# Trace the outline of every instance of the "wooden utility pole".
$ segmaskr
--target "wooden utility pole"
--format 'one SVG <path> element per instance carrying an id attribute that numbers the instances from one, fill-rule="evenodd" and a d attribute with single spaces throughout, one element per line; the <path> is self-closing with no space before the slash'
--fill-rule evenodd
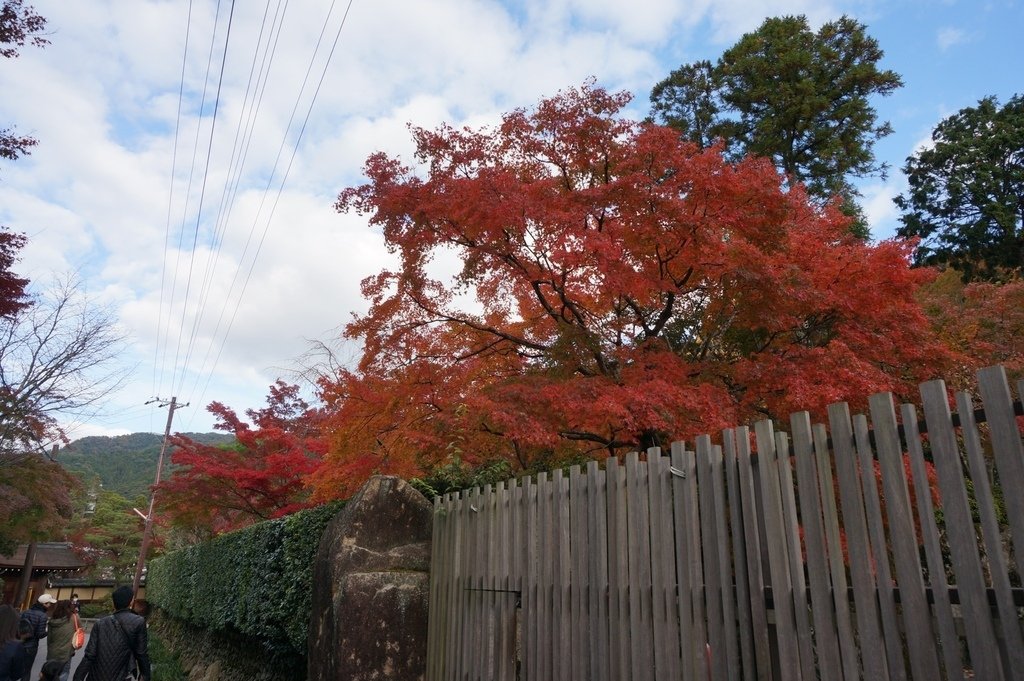
<path id="1" fill-rule="evenodd" d="M 154 487 L 151 491 L 148 512 L 144 517 L 145 522 L 143 536 L 132 585 L 133 593 L 137 594 L 140 586 L 142 574 L 151 539 L 153 518 L 156 493 L 156 486 L 160 484 L 165 455 L 168 444 L 171 427 L 175 410 L 189 404 L 176 405 L 176 397 L 172 397 L 169 404 L 169 409 L 161 448 L 158 459 Z"/>

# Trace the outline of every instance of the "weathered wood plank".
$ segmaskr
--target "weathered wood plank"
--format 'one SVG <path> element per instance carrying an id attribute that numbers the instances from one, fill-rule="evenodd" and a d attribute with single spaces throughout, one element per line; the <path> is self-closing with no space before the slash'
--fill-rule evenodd
<path id="1" fill-rule="evenodd" d="M 725 658 L 727 677 L 731 679 L 739 678 L 742 673 L 738 636 L 734 582 L 728 527 L 728 513 L 725 495 L 725 474 L 722 446 L 714 445 L 711 450 L 711 476 L 715 529 L 717 539 L 717 565 L 722 605 L 721 611 L 724 628 Z"/>
<path id="2" fill-rule="evenodd" d="M 793 589 L 789 566 L 786 534 L 784 526 L 782 498 L 776 454 L 776 443 L 772 421 L 762 420 L 755 423 L 759 475 L 763 496 L 762 500 L 765 531 L 765 543 L 767 547 L 777 636 L 779 644 L 779 664 L 781 677 L 784 681 L 802 679 L 802 671 L 793 602 Z"/>
<path id="3" fill-rule="evenodd" d="M 514 599 L 509 598 L 512 566 L 509 555 L 512 541 L 509 512 L 509 503 L 510 493 L 505 482 L 498 482 L 495 491 L 495 559 L 497 568 L 495 572 L 495 598 L 496 618 L 498 623 L 497 652 L 497 677 L 503 681 L 511 681 L 514 677 L 512 673 L 513 655 L 511 641 L 511 635 L 514 616 L 509 604 L 514 604 Z M 515 483 L 514 479 L 508 483 L 514 487 Z"/>
<path id="4" fill-rule="evenodd" d="M 556 678 L 571 679 L 573 658 L 572 660 L 573 628 L 570 602 L 572 587 L 572 554 L 574 541 L 570 524 L 569 489 L 569 480 L 562 469 L 553 470 L 551 483 L 553 490 L 552 514 L 554 541 L 552 557 L 554 561 L 551 590 L 552 594 L 552 609 L 551 620 L 553 653 L 553 673 Z"/>
<path id="5" fill-rule="evenodd" d="M 822 512 L 822 524 L 827 549 L 830 583 L 843 672 L 843 676 L 849 681 L 861 678 L 858 651 L 850 609 L 846 563 L 842 548 L 838 515 L 827 430 L 823 424 L 813 424 L 812 429 L 814 452 L 819 488 L 819 496 Z"/>
<path id="6" fill-rule="evenodd" d="M 1004 367 L 997 366 L 980 370 L 978 374 L 979 388 L 991 436 L 993 453 L 1001 485 L 1006 492 L 1004 496 L 1007 514 L 1013 540 L 1020 562 L 1024 562 L 1024 496 L 1020 492 L 1024 487 L 1024 451 L 1014 412 L 1013 403 Z M 1023 380 L 1020 388 L 1024 388 Z"/>
<path id="7" fill-rule="evenodd" d="M 928 437 L 938 478 L 950 553 L 961 598 L 960 608 L 964 619 L 964 627 L 972 664 L 979 679 L 1004 679 L 994 628 L 989 613 L 985 585 L 975 539 L 975 530 L 969 506 L 958 447 L 943 381 L 930 381 L 920 387 L 928 429 Z"/>
<path id="8" fill-rule="evenodd" d="M 586 468 L 589 494 L 587 515 L 590 520 L 588 524 L 589 540 L 591 549 L 589 554 L 591 587 L 589 591 L 589 604 L 587 629 L 591 632 L 591 668 L 594 672 L 593 681 L 609 681 L 610 662 L 609 658 L 608 601 L 609 597 L 608 578 L 609 558 L 608 547 L 605 473 L 599 469 L 598 461 L 589 461 Z"/>
<path id="9" fill-rule="evenodd" d="M 428 681 L 434 681 L 440 677 L 438 668 L 440 653 L 444 646 L 443 638 L 446 630 L 443 624 L 446 614 L 441 602 L 442 585 L 448 575 L 442 575 L 443 567 L 442 556 L 446 556 L 439 545 L 443 542 L 443 524 L 440 519 L 441 497 L 434 497 L 433 502 L 432 530 L 431 535 L 430 588 L 428 611 L 430 615 L 428 621 L 426 674 Z"/>
<path id="10" fill-rule="evenodd" d="M 608 498 L 610 573 L 609 578 L 613 591 L 609 609 L 613 678 L 620 679 L 628 678 L 632 668 L 631 649 L 632 633 L 629 624 L 629 586 L 630 580 L 628 554 L 629 550 L 626 505 L 625 469 L 616 458 L 609 458 L 606 465 L 609 489 Z"/>
<path id="11" fill-rule="evenodd" d="M 537 474 L 538 499 L 539 563 L 538 585 L 537 652 L 538 657 L 536 677 L 539 681 L 554 678 L 553 658 L 556 634 L 551 625 L 553 620 L 552 609 L 553 594 L 552 585 L 553 566 L 556 562 L 553 536 L 555 523 L 553 519 L 552 504 L 553 484 L 549 481 L 546 471 Z"/>
<path id="12" fill-rule="evenodd" d="M 668 637 L 663 568 L 663 554 L 664 546 L 660 536 L 662 528 L 661 509 L 661 485 L 660 476 L 663 471 L 660 448 L 652 447 L 647 450 L 648 494 L 647 499 L 648 506 L 647 510 L 650 554 L 651 592 L 651 616 L 653 636 L 652 640 L 654 665 L 653 674 L 654 678 L 672 678 L 668 670 Z"/>
<path id="13" fill-rule="evenodd" d="M 1009 680 L 1024 681 L 1024 643 L 1009 578 L 1009 569 L 1003 549 L 988 472 L 984 459 L 983 449 L 974 415 L 974 405 L 969 393 L 961 392 L 956 395 L 957 409 L 960 417 L 961 431 L 966 451 L 985 543 L 985 551 L 1000 620 L 1003 643 L 1002 649 L 1006 651 L 1004 662 L 1004 672 Z"/>
<path id="14" fill-rule="evenodd" d="M 740 487 L 735 432 L 732 428 L 723 431 L 723 462 L 726 478 L 726 499 L 729 515 L 733 570 L 733 582 L 736 592 L 736 613 L 742 670 L 740 678 L 751 680 L 755 678 L 755 668 L 754 647 L 751 628 L 752 625 L 746 551 L 743 530 L 742 500 L 740 496 Z"/>
<path id="15" fill-rule="evenodd" d="M 722 612 L 722 595 L 723 587 L 719 562 L 718 547 L 722 540 L 717 533 L 714 485 L 712 467 L 713 448 L 709 435 L 700 435 L 696 440 L 697 476 L 697 488 L 700 518 L 700 532 L 704 569 L 704 577 L 706 597 L 708 643 L 711 651 L 711 678 L 715 681 L 727 681 L 729 675 L 725 628 Z"/>
<path id="16" fill-rule="evenodd" d="M 667 659 L 667 670 L 668 678 L 681 679 L 681 653 L 679 635 L 678 602 L 679 594 L 676 578 L 676 563 L 677 557 L 674 531 L 672 525 L 673 514 L 671 460 L 664 452 L 658 459 L 658 472 L 656 478 L 659 495 L 657 512 L 660 522 L 657 542 L 661 548 L 661 583 L 662 613 L 665 619 L 664 643 Z M 652 504 L 652 516 L 656 507 Z M 652 544 L 655 541 L 652 534 Z"/>
<path id="17" fill-rule="evenodd" d="M 637 559 L 639 570 L 637 583 L 639 594 L 641 630 L 641 640 L 640 652 L 642 659 L 640 680 L 645 681 L 653 681 L 655 668 L 652 610 L 651 552 L 649 528 L 650 524 L 649 501 L 650 490 L 649 471 L 646 461 L 637 465 L 637 493 L 631 500 L 631 504 L 635 511 L 635 523 L 631 524 L 630 531 L 636 534 L 638 554 Z"/>
<path id="18" fill-rule="evenodd" d="M 803 527 L 811 594 L 811 610 L 821 679 L 842 679 L 844 675 L 841 663 L 829 579 L 829 572 L 816 467 L 812 429 L 808 412 L 800 412 L 791 416 L 792 445 L 796 466 L 796 475 L 799 492 L 800 514 Z"/>
<path id="19" fill-rule="evenodd" d="M 863 663 L 864 679 L 890 679 L 882 637 L 873 564 L 870 549 L 857 457 L 855 449 L 852 423 L 847 403 L 839 403 L 828 406 L 830 427 L 840 494 L 840 504 L 847 543 L 855 605 L 854 609 Z"/>
<path id="20" fill-rule="evenodd" d="M 907 677 L 901 629 L 897 612 L 888 547 L 885 537 L 884 524 L 874 465 L 874 455 L 870 442 L 870 431 L 867 419 L 863 414 L 853 415 L 853 424 L 869 538 L 876 576 L 876 585 L 882 624 L 883 637 L 890 676 L 894 681 L 905 681 Z"/>
<path id="21" fill-rule="evenodd" d="M 946 678 L 963 678 L 963 667 L 960 638 L 956 631 L 956 624 L 949 595 L 949 589 L 931 494 L 918 492 L 915 497 L 928 568 L 929 582 L 934 599 L 934 609 Z M 913 405 L 903 404 L 900 409 L 915 490 L 931 490 L 931 484 L 926 469 L 916 410 Z"/>
<path id="22" fill-rule="evenodd" d="M 640 541 L 638 500 L 641 493 L 639 486 L 639 461 L 637 452 L 631 452 L 625 456 L 624 465 L 625 469 L 627 494 L 626 513 L 628 533 L 627 539 L 628 571 L 630 581 L 628 585 L 628 616 L 630 627 L 630 679 L 645 679 L 645 672 L 649 666 L 646 656 L 648 635 L 644 630 L 645 622 L 641 613 L 641 596 L 643 585 L 640 568 L 642 546 Z"/>
<path id="23" fill-rule="evenodd" d="M 939 678 L 938 658 L 918 551 L 918 544 L 915 530 L 895 409 L 891 392 L 872 395 L 869 405 L 881 475 L 893 562 L 896 573 L 912 678 Z"/>
<path id="24" fill-rule="evenodd" d="M 802 551 L 799 520 L 797 512 L 788 434 L 779 431 L 776 435 L 776 456 L 783 509 L 783 519 L 789 563 L 789 571 L 792 581 L 794 618 L 797 630 L 797 640 L 800 653 L 801 673 L 805 679 L 812 679 L 816 676 L 813 640 Z"/>
<path id="25" fill-rule="evenodd" d="M 671 464 L 674 470 L 672 482 L 672 516 L 675 539 L 676 571 L 676 579 L 678 586 L 678 609 L 681 656 L 681 676 L 684 681 L 694 681 L 698 678 L 694 656 L 695 642 L 699 639 L 703 646 L 703 637 L 695 632 L 692 602 L 694 587 L 691 578 L 691 562 L 696 559 L 691 554 L 688 528 L 695 520 L 689 513 L 689 502 L 686 491 L 687 477 L 684 443 L 675 441 L 671 446 Z"/>
<path id="26" fill-rule="evenodd" d="M 539 537 L 539 514 L 538 491 L 535 479 L 526 476 L 523 480 L 523 499 L 526 512 L 525 525 L 525 533 L 527 537 L 527 560 L 523 576 L 523 614 L 524 624 L 522 658 L 522 669 L 526 681 L 537 681 L 541 678 L 539 672 L 538 637 L 539 603 L 538 585 L 541 560 Z"/>
<path id="27" fill-rule="evenodd" d="M 762 537 L 758 520 L 760 516 L 755 487 L 759 482 L 755 477 L 751 460 L 750 437 L 749 429 L 744 426 L 734 430 L 735 436 L 746 560 L 748 588 L 751 609 L 752 633 L 758 681 L 769 681 L 773 678 L 771 649 L 769 644 L 767 612 L 764 597 L 764 572 L 766 568 L 762 563 Z"/>
<path id="28" fill-rule="evenodd" d="M 568 628 L 567 634 L 572 634 L 562 639 L 564 644 L 570 644 L 560 652 L 568 664 L 563 666 L 563 671 L 569 671 L 569 676 L 562 676 L 576 681 L 586 681 L 588 673 L 587 664 L 588 659 L 587 646 L 589 635 L 583 624 L 584 595 L 586 587 L 586 576 L 583 572 L 583 566 L 586 562 L 587 543 L 585 519 L 583 515 L 585 507 L 585 492 L 578 465 L 572 465 L 566 480 L 569 494 L 563 500 L 564 509 L 568 532 L 567 543 L 571 541 L 571 553 L 566 557 L 569 559 L 563 569 L 563 577 L 570 585 L 569 591 L 562 593 L 570 596 L 568 601 L 563 600 L 563 622 Z"/>

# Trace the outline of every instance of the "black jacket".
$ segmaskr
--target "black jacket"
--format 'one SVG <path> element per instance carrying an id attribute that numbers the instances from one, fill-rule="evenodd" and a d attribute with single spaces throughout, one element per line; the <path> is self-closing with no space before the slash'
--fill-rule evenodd
<path id="1" fill-rule="evenodd" d="M 145 619 L 125 608 L 96 622 L 91 631 L 84 655 L 74 675 L 74 681 L 123 681 L 137 661 L 140 673 L 140 680 L 151 681 L 151 671 L 148 653 L 148 636 Z"/>
<path id="2" fill-rule="evenodd" d="M 21 620 L 29 622 L 32 628 L 32 637 L 26 643 L 26 645 L 37 645 L 38 640 L 47 637 L 47 626 L 48 618 L 46 608 L 37 602 L 21 614 Z"/>

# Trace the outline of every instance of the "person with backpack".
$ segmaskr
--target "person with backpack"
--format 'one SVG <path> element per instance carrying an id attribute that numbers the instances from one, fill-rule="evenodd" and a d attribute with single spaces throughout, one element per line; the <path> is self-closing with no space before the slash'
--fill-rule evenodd
<path id="1" fill-rule="evenodd" d="M 74 675 L 74 681 L 123 681 L 137 667 L 139 681 L 151 681 L 151 669 L 148 651 L 148 635 L 145 620 L 130 609 L 134 594 L 130 586 L 122 586 L 115 590 L 112 595 L 115 613 L 101 619 L 94 624 L 83 657 Z"/>
<path id="2" fill-rule="evenodd" d="M 49 594 L 43 593 L 29 609 L 21 613 L 21 623 L 27 625 L 30 629 L 30 635 L 24 639 L 23 646 L 25 653 L 27 666 L 21 677 L 21 681 L 30 681 L 32 667 L 39 648 L 39 641 L 48 636 L 48 609 L 58 601 Z"/>

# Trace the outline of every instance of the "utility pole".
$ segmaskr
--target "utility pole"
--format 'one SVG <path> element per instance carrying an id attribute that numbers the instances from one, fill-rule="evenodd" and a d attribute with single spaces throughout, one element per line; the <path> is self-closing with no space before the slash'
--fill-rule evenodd
<path id="1" fill-rule="evenodd" d="M 168 406 L 169 407 L 162 445 L 158 459 L 154 488 L 151 492 L 147 515 L 143 516 L 145 522 L 143 536 L 132 585 L 133 593 L 137 594 L 139 588 L 152 533 L 152 526 L 156 493 L 155 487 L 160 483 L 164 460 L 175 410 L 182 407 L 188 406 L 188 402 L 182 405 L 176 405 L 176 397 L 172 397 Z M 141 514 L 136 508 L 136 513 Z"/>

